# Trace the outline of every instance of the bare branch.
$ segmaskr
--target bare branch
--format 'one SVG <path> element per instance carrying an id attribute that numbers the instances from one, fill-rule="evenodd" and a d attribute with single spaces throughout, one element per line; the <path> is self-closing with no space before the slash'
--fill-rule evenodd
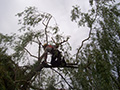
<path id="1" fill-rule="evenodd" d="M 78 55 L 80 51 L 83 46 L 85 41 L 89 40 L 89 39 L 91 35 L 92 27 L 89 32 L 89 36 L 85 39 L 83 40 L 81 45 L 78 49 L 76 55 L 76 61 L 78 59 Z"/>
<path id="2" fill-rule="evenodd" d="M 38 57 L 33 55 L 25 48 L 24 47 L 25 50 L 30 56 L 38 59 Z"/>
<path id="3" fill-rule="evenodd" d="M 58 44 L 61 45 L 63 43 L 67 42 L 69 39 L 68 37 L 66 40 L 64 40 Z"/>
<path id="4" fill-rule="evenodd" d="M 83 40 L 81 45 L 78 49 L 77 53 L 76 54 L 76 60 L 78 60 L 78 55 L 80 51 L 83 46 L 84 42 L 90 39 L 93 27 L 92 29 L 92 25 L 96 19 L 98 14 L 96 14 L 93 20 L 90 28 L 89 35 L 86 39 Z"/>
<path id="5" fill-rule="evenodd" d="M 60 73 L 56 70 L 52 68 L 51 67 L 52 70 L 59 74 L 68 85 L 72 90 L 73 88 L 62 75 L 61 73 Z"/>

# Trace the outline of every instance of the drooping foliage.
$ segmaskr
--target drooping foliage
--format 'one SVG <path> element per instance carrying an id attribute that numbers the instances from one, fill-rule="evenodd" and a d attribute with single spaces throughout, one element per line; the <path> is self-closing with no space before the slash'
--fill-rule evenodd
<path id="1" fill-rule="evenodd" d="M 76 21 L 79 27 L 80 26 L 85 26 L 89 27 L 90 31 L 89 33 L 89 37 L 82 42 L 82 47 L 79 47 L 77 52 L 76 55 L 76 59 L 79 63 L 79 69 L 77 70 L 73 70 L 72 72 L 71 79 L 73 83 L 72 83 L 76 90 L 87 90 L 91 89 L 98 90 L 119 90 L 120 88 L 120 44 L 120 3 L 115 3 L 115 2 L 111 0 L 107 1 L 103 0 L 95 0 L 97 1 L 90 0 L 91 9 L 89 9 L 87 13 L 81 12 L 81 10 L 79 6 L 74 6 L 72 12 L 71 11 L 72 15 L 71 14 L 72 21 Z M 89 41 L 86 43 L 88 44 L 84 46 L 85 41 Z"/>

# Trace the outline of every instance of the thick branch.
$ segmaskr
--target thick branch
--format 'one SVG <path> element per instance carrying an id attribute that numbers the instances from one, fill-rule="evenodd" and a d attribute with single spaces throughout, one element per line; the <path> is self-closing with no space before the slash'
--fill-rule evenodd
<path id="1" fill-rule="evenodd" d="M 62 68 L 66 68 L 64 67 L 69 68 L 78 68 L 78 65 L 74 63 L 66 63 L 66 66 L 56 66 L 48 65 L 48 64 L 43 67 L 48 68 L 59 68 L 57 67 Z"/>

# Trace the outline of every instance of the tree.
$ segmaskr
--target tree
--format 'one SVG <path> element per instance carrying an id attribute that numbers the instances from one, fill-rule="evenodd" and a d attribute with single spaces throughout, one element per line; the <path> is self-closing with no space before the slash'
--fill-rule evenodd
<path id="1" fill-rule="evenodd" d="M 13 41 L 13 37 L 12 36 L 4 35 L 0 33 L 0 90 L 9 90 L 7 89 L 12 90 L 14 90 L 16 88 L 17 90 L 17 86 L 14 84 L 15 74 L 15 69 L 16 65 L 13 61 L 10 55 L 7 54 L 8 47 L 7 46 L 11 44 L 11 41 Z"/>
<path id="2" fill-rule="evenodd" d="M 116 4 L 114 0 L 104 1 L 106 0 L 93 1 L 95 0 L 90 0 L 91 9 L 86 13 L 82 12 L 79 6 L 74 6 L 72 12 L 72 17 L 71 15 L 72 21 L 78 22 L 78 26 L 87 26 L 90 30 L 88 38 L 84 39 L 81 45 L 78 49 L 76 55 L 76 60 L 78 61 L 79 65 L 79 66 L 78 70 L 75 70 L 71 71 L 71 75 L 70 76 L 73 83 L 72 84 L 76 90 L 87 90 L 91 89 L 100 90 L 119 90 L 120 88 L 120 43 L 120 29 L 119 31 L 120 25 L 120 11 L 119 9 L 120 3 L 118 3 Z M 84 44 L 86 40 L 88 44 L 84 45 Z"/>
<path id="3" fill-rule="evenodd" d="M 69 84 L 66 80 L 62 75 L 60 69 L 51 69 L 51 66 L 49 70 L 48 71 L 48 66 L 46 70 L 45 68 L 45 64 L 41 62 L 45 61 L 44 60 L 44 54 L 45 56 L 44 50 L 42 46 L 46 43 L 50 44 L 54 44 L 59 45 L 59 48 L 64 56 L 67 62 L 69 62 L 71 58 L 70 55 L 69 51 L 71 50 L 71 47 L 69 43 L 68 44 L 69 36 L 64 36 L 61 32 L 60 34 L 59 29 L 56 22 L 55 21 L 54 17 L 51 14 L 43 12 L 39 12 L 36 7 L 28 7 L 22 12 L 15 15 L 19 17 L 19 24 L 21 28 L 19 30 L 20 33 L 18 34 L 14 34 L 14 39 L 11 46 L 13 49 L 14 50 L 12 55 L 11 56 L 16 65 L 14 74 L 15 74 L 14 82 L 18 89 L 24 90 L 33 89 L 41 89 L 39 90 L 45 89 L 54 88 L 55 84 L 57 88 L 57 86 L 62 87 L 60 84 L 65 83 L 59 78 L 62 78 L 69 86 Z M 54 82 L 52 81 L 51 80 L 51 79 L 55 81 Z M 50 83 L 46 83 L 50 81 L 51 81 Z M 54 75 L 54 79 L 53 77 Z M 58 84 L 56 84 L 57 82 Z M 52 73 L 53 72 L 55 73 Z M 50 73 L 52 74 L 49 74 Z M 61 83 L 58 83 L 59 82 Z"/>

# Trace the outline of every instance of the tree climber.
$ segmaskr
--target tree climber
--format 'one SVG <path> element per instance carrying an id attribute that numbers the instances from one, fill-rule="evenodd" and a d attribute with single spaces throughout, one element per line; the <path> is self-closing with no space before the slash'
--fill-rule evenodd
<path id="1" fill-rule="evenodd" d="M 61 52 L 57 49 L 58 47 L 58 45 L 52 45 L 44 44 L 43 47 L 45 51 L 45 63 L 47 60 L 47 56 L 49 52 L 52 56 L 51 59 L 51 65 L 54 66 L 65 66 L 66 64 L 65 60 L 64 59 L 61 54 Z"/>

